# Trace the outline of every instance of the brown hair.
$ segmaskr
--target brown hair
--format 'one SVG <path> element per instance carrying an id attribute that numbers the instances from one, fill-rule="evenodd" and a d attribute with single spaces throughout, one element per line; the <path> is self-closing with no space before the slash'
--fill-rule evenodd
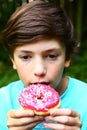
<path id="1" fill-rule="evenodd" d="M 13 54 L 14 48 L 17 46 L 32 42 L 33 40 L 37 40 L 38 39 L 47 37 L 51 38 L 55 38 L 55 37 L 59 39 L 59 40 L 63 42 L 63 43 L 66 48 L 66 59 L 69 59 L 71 54 L 72 54 L 73 50 L 75 46 L 75 42 L 73 30 L 73 26 L 71 22 L 64 12 L 61 8 L 51 3 L 39 0 L 28 3 L 18 8 L 13 14 L 10 18 L 7 24 L 5 29 L 2 33 L 3 44 L 11 57 Z"/>

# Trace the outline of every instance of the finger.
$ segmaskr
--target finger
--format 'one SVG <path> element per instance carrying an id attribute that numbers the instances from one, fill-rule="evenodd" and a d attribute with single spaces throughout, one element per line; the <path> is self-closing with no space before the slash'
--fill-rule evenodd
<path id="1" fill-rule="evenodd" d="M 36 125 L 40 123 L 42 121 L 36 121 L 38 122 L 34 122 L 32 123 L 27 125 L 15 126 L 8 126 L 9 130 L 29 130 L 33 129 Z"/>
<path id="2" fill-rule="evenodd" d="M 16 118 L 23 117 L 25 117 L 32 116 L 30 117 L 34 116 L 34 112 L 31 110 L 25 110 L 21 109 L 19 110 L 12 110 L 8 112 L 7 117 Z"/>
<path id="3" fill-rule="evenodd" d="M 44 127 L 47 128 L 49 128 L 53 130 L 80 130 L 80 127 L 76 126 L 70 126 L 62 124 L 57 123 L 59 124 L 51 123 L 44 123 Z"/>
<path id="4" fill-rule="evenodd" d="M 31 118 L 31 117 L 17 118 L 9 118 L 7 121 L 7 126 L 18 126 L 30 124 L 34 122 L 41 121 L 44 119 L 37 116 L 36 116 L 34 117 Z"/>
<path id="5" fill-rule="evenodd" d="M 78 117 L 80 118 L 79 112 L 78 114 L 76 111 L 70 109 L 60 108 L 59 109 L 55 109 L 50 111 L 50 115 L 55 116 L 63 116 L 61 115 L 65 116 L 63 115 L 67 116 Z"/>
<path id="6" fill-rule="evenodd" d="M 47 122 L 49 120 L 59 123 L 72 126 L 81 126 L 81 122 L 79 118 L 77 117 L 63 116 L 54 116 L 56 117 L 48 116 L 50 117 L 46 117 Z"/>

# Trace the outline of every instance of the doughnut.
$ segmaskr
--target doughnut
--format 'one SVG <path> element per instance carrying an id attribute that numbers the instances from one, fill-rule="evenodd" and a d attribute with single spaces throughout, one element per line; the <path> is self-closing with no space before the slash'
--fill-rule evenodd
<path id="1" fill-rule="evenodd" d="M 51 112 L 49 111 L 55 108 L 59 108 L 60 106 L 60 97 L 57 91 L 53 88 L 48 85 L 42 84 L 33 84 L 29 86 L 30 87 L 24 88 L 24 89 L 20 94 L 19 98 L 18 99 L 21 106 L 25 109 L 29 109 L 33 110 L 36 115 L 47 115 Z"/>

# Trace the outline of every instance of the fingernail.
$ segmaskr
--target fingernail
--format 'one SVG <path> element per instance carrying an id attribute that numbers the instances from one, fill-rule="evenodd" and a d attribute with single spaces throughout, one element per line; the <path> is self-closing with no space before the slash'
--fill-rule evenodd
<path id="1" fill-rule="evenodd" d="M 45 119 L 46 121 L 50 119 L 50 117 L 45 117 Z"/>
<path id="2" fill-rule="evenodd" d="M 47 123 L 44 123 L 44 127 L 47 128 Z"/>
<path id="3" fill-rule="evenodd" d="M 56 110 L 52 110 L 51 112 L 50 110 L 50 113 L 52 116 L 56 114 Z"/>
<path id="4" fill-rule="evenodd" d="M 37 117 L 41 120 L 44 120 L 44 117 L 43 116 L 39 116 Z"/>

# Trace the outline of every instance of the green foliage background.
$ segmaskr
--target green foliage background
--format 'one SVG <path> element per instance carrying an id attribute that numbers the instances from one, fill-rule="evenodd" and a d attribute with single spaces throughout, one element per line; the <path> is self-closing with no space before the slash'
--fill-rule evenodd
<path id="1" fill-rule="evenodd" d="M 69 75 L 76 78 L 81 80 L 87 82 L 87 13 L 86 0 L 67 0 L 48 0 L 57 4 L 61 4 L 60 5 L 67 13 L 73 22 L 77 36 L 78 40 L 80 41 L 81 45 L 77 52 L 76 53 L 73 57 L 72 61 L 71 62 L 71 66 L 65 71 L 65 75 Z M 19 79 L 19 78 L 15 70 L 13 70 L 12 65 L 12 64 L 9 59 L 9 58 L 1 45 L 0 46 L 0 87 L 4 86 L 11 82 Z M 4 28 L 7 21 L 10 16 L 15 10 L 15 9 L 27 0 L 9 0 L 3 1 L 5 0 L 0 0 L 0 30 L 1 32 Z"/>

